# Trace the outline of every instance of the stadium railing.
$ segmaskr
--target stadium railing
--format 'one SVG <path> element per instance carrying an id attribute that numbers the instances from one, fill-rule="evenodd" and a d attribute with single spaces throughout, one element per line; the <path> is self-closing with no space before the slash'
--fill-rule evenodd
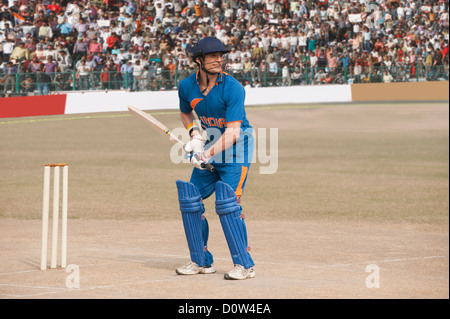
<path id="1" fill-rule="evenodd" d="M 147 91 L 176 90 L 180 81 L 194 71 L 181 71 L 177 69 L 173 71 L 166 70 L 150 72 L 145 76 L 136 76 L 131 73 L 114 71 L 104 72 L 88 72 L 83 74 L 73 71 L 50 73 L 32 73 L 0 74 L 0 92 L 7 96 L 12 93 L 21 93 L 25 95 L 47 95 L 56 92 L 114 90 Z M 267 87 L 275 86 L 339 84 L 404 82 L 419 81 L 449 81 L 449 71 L 447 65 L 440 65 L 428 66 L 420 64 L 410 65 L 386 67 L 387 66 L 339 67 L 334 68 L 326 67 L 315 67 L 301 66 L 294 68 L 278 68 L 277 72 L 272 73 L 267 70 L 255 68 L 246 73 L 226 70 L 244 85 Z"/>

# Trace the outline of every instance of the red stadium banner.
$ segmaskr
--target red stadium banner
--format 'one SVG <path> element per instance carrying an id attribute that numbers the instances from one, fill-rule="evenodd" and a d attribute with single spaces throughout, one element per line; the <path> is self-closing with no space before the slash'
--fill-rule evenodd
<path id="1" fill-rule="evenodd" d="M 0 118 L 22 117 L 29 116 L 54 115 L 60 115 L 65 113 L 65 109 L 67 94 L 59 94 L 57 95 L 31 96 L 17 97 L 0 98 Z"/>

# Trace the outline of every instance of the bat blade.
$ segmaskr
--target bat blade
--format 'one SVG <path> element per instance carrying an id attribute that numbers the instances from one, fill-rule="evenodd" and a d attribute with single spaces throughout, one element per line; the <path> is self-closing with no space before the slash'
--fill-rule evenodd
<path id="1" fill-rule="evenodd" d="M 151 124 L 155 127 L 159 129 L 171 137 L 171 139 L 178 143 L 182 145 L 184 145 L 184 143 L 175 136 L 165 125 L 149 114 L 133 106 L 128 106 L 128 110 L 134 115 L 146 121 L 147 124 Z M 212 172 L 216 172 L 214 166 L 209 163 L 203 163 L 202 166 Z"/>
<path id="2" fill-rule="evenodd" d="M 185 144 L 175 136 L 165 125 L 149 114 L 133 106 L 128 106 L 128 110 L 134 115 L 142 119 L 148 123 L 146 124 L 151 124 L 155 127 L 159 129 L 171 137 L 174 141 L 183 145 Z"/>

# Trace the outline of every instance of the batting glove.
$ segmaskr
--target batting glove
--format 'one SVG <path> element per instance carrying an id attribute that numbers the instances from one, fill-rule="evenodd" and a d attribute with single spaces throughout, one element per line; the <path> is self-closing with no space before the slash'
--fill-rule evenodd
<path id="1" fill-rule="evenodd" d="M 201 170 L 202 170 L 206 169 L 205 164 L 207 164 L 209 159 L 205 154 L 204 152 L 195 152 L 197 153 L 192 153 L 192 155 L 190 158 L 190 160 L 193 166 Z"/>
<path id="2" fill-rule="evenodd" d="M 196 153 L 203 152 L 203 139 L 201 135 L 197 133 L 193 135 L 190 141 L 183 146 L 184 151 L 188 153 L 192 153 L 190 152 Z"/>

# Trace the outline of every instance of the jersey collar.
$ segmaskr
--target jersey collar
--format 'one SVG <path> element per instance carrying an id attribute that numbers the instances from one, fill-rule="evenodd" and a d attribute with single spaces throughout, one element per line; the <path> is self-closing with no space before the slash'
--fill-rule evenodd
<path id="1" fill-rule="evenodd" d="M 217 78 L 216 85 L 219 85 L 217 84 L 223 81 L 223 75 L 224 73 L 222 69 Z M 198 85 L 199 83 L 199 76 L 200 70 L 198 70 L 196 74 L 196 81 Z"/>

